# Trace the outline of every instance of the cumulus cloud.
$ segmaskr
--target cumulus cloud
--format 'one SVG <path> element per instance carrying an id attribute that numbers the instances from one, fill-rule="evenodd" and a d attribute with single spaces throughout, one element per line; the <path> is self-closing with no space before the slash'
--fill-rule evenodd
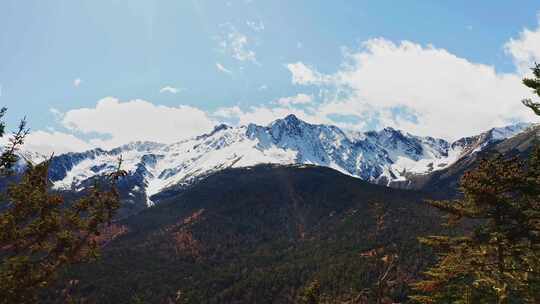
<path id="1" fill-rule="evenodd" d="M 86 134 L 98 134 L 111 137 L 107 140 L 95 139 L 92 144 L 107 147 L 112 147 L 133 141 L 153 141 L 167 143 L 175 142 L 185 138 L 197 135 L 211 130 L 215 123 L 204 111 L 190 106 L 182 105 L 173 107 L 158 105 L 142 100 L 134 100 L 123 102 L 115 98 L 110 97 L 99 100 L 94 108 L 84 108 L 71 110 L 64 113 L 62 123 L 66 128 Z"/>
<path id="2" fill-rule="evenodd" d="M 313 96 L 301 93 L 294 96 L 286 97 L 279 98 L 276 102 L 278 104 L 284 106 L 288 106 L 304 104 L 308 104 L 312 102 L 313 100 Z"/>
<path id="3" fill-rule="evenodd" d="M 505 51 L 512 56 L 518 70 L 521 74 L 525 74 L 534 62 L 540 62 L 540 13 L 538 16 L 539 25 L 535 30 L 523 29 L 518 38 L 509 40 L 505 45 Z"/>
<path id="4" fill-rule="evenodd" d="M 220 48 L 224 53 L 228 54 L 237 60 L 242 61 L 249 61 L 255 63 L 257 63 L 256 55 L 255 51 L 250 48 L 250 41 L 248 37 L 244 34 L 238 31 L 233 25 L 229 24 L 222 25 L 227 31 L 219 38 L 219 42 Z"/>
<path id="5" fill-rule="evenodd" d="M 45 156 L 49 156 L 53 154 L 57 155 L 68 152 L 75 152 L 84 151 L 92 148 L 91 145 L 75 136 L 71 134 L 55 131 L 50 132 L 38 130 L 39 131 L 32 132 L 28 135 L 25 141 L 24 150 L 26 150 L 39 153 Z"/>
<path id="6" fill-rule="evenodd" d="M 232 71 L 226 68 L 220 63 L 218 63 L 220 62 L 216 63 L 216 69 L 217 67 L 218 71 L 220 71 L 227 74 L 232 74 Z"/>
<path id="7" fill-rule="evenodd" d="M 451 139 L 470 134 L 476 134 L 492 127 L 507 124 L 516 120 L 531 120 L 534 116 L 518 102 L 522 97 L 531 95 L 529 91 L 524 88 L 518 75 L 497 73 L 493 67 L 468 61 L 445 50 L 430 45 L 424 46 L 408 41 L 396 43 L 381 38 L 365 41 L 358 50 L 349 50 L 345 52 L 344 62 L 338 71 L 329 75 L 325 75 L 300 62 L 287 65 L 292 74 L 292 82 L 301 85 L 328 86 L 335 91 L 317 110 L 326 117 L 333 115 L 353 115 L 364 120 L 372 120 L 380 126 L 391 126 L 422 135 L 432 135 Z"/>
<path id="8" fill-rule="evenodd" d="M 170 86 L 164 86 L 166 87 L 162 87 L 159 92 L 161 93 L 165 93 L 176 94 L 183 90 L 183 89 Z"/>

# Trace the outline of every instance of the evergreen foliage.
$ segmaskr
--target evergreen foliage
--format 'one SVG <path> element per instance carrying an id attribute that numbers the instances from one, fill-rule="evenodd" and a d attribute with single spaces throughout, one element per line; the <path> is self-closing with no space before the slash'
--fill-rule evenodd
<path id="1" fill-rule="evenodd" d="M 320 292 L 321 287 L 319 281 L 315 280 L 309 284 L 303 291 L 299 302 L 301 304 L 317 304 L 321 303 L 321 290 Z"/>
<path id="2" fill-rule="evenodd" d="M 431 236 L 419 239 L 422 243 L 432 247 L 439 256 L 438 263 L 427 271 L 425 280 L 413 284 L 413 288 L 419 293 L 411 298 L 421 303 L 540 303 L 540 146 L 532 151 L 527 164 L 518 158 L 506 159 L 501 155 L 482 161 L 476 169 L 465 174 L 461 181 L 461 189 L 464 195 L 463 199 L 451 201 L 434 201 L 429 203 L 448 215 L 448 226 L 452 227 L 463 221 L 472 223 L 475 228 L 470 234 L 456 237 L 444 236 Z M 532 69 L 534 78 L 524 78 L 522 83 L 540 97 L 540 64 L 536 64 Z M 536 103 L 529 99 L 525 99 L 521 102 L 540 116 L 540 103 Z"/>
<path id="3" fill-rule="evenodd" d="M 429 203 L 448 215 L 448 225 L 452 227 L 463 220 L 476 225 L 469 235 L 453 237 L 447 236 L 433 236 L 421 238 L 421 242 L 432 247 L 439 256 L 438 263 L 426 272 L 426 279 L 414 284 L 414 288 L 420 293 L 412 298 L 421 303 L 540 303 L 540 209 L 540 147 L 532 153 L 528 163 L 521 161 L 516 158 L 508 159 L 498 156 L 481 162 L 478 168 L 464 175 L 461 182 L 461 188 L 464 194 L 462 199 L 450 201 L 436 201 Z"/>
<path id="4" fill-rule="evenodd" d="M 531 69 L 533 73 L 534 77 L 535 78 L 527 78 L 523 79 L 523 84 L 529 88 L 533 89 L 533 93 L 540 97 L 540 64 L 536 63 L 535 62 L 535 66 Z M 540 103 L 534 102 L 529 98 L 521 100 L 523 101 L 521 102 L 526 106 L 533 110 L 536 115 L 540 115 Z"/>
<path id="5" fill-rule="evenodd" d="M 21 179 L 9 185 L 0 202 L 0 303 L 36 303 L 39 292 L 53 282 L 59 270 L 70 264 L 86 261 L 97 256 L 98 238 L 103 225 L 110 222 L 119 206 L 118 194 L 114 186 L 117 180 L 125 173 L 119 169 L 109 176 L 110 185 L 106 185 L 107 190 L 102 190 L 98 184 L 89 190 L 87 195 L 73 202 L 65 202 L 63 197 L 51 191 L 48 176 L 48 161 L 37 165 L 26 163 L 26 170 Z M 11 173 L 18 160 L 17 151 L 23 143 L 28 131 L 25 120 L 23 120 L 0 156 L 0 172 L 5 176 Z M 0 137 L 4 135 L 5 123 L 0 121 Z M 6 114 L 6 108 L 0 111 L 1 118 Z"/>

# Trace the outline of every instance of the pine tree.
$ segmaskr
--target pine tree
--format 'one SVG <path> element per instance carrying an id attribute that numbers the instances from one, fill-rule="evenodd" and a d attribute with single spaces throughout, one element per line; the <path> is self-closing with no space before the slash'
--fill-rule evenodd
<path id="1" fill-rule="evenodd" d="M 533 93 L 540 97 L 540 64 L 536 63 L 535 62 L 535 66 L 531 69 L 533 73 L 534 77 L 535 78 L 527 78 L 523 79 L 523 84 L 529 88 L 533 89 Z M 540 115 L 540 103 L 533 102 L 532 99 L 527 98 L 522 100 L 522 103 L 526 106 L 533 110 L 536 115 Z"/>
<path id="2" fill-rule="evenodd" d="M 438 263 L 426 272 L 426 280 L 415 283 L 413 287 L 419 293 L 413 299 L 421 303 L 540 303 L 539 285 L 540 265 L 540 147 L 532 153 L 528 164 L 516 159 L 505 159 L 501 156 L 482 161 L 477 169 L 465 174 L 461 181 L 461 188 L 465 196 L 459 200 L 430 202 L 430 204 L 448 215 L 448 226 L 453 227 L 465 220 L 476 227 L 469 235 L 455 237 L 443 236 L 433 236 L 422 238 L 421 242 L 433 248 L 439 256 Z"/>
<path id="3" fill-rule="evenodd" d="M 20 180 L 9 185 L 7 191 L 0 201 L 0 303 L 35 303 L 39 292 L 53 283 L 58 271 L 69 264 L 86 261 L 97 256 L 98 245 L 96 239 L 103 225 L 110 223 L 119 205 L 119 197 L 115 187 L 116 181 L 125 173 L 119 169 L 109 176 L 104 190 L 97 184 L 83 197 L 73 202 L 65 202 L 62 196 L 51 191 L 48 176 L 49 161 L 36 165 L 27 163 L 27 168 Z M 11 174 L 13 166 L 18 160 L 16 152 L 23 143 L 28 131 L 25 120 L 23 120 L 0 156 L 0 171 L 3 176 Z M 4 135 L 5 123 L 0 120 L 0 137 Z M 0 111 L 0 119 L 6 112 L 5 108 Z"/>
<path id="4" fill-rule="evenodd" d="M 438 201 L 429 203 L 448 215 L 448 226 L 453 227 L 464 220 L 476 227 L 473 232 L 467 235 L 455 237 L 443 236 L 432 236 L 419 239 L 422 243 L 433 248 L 439 257 L 437 264 L 426 272 L 426 278 L 412 286 L 419 293 L 411 298 L 419 303 L 540 303 L 540 146 L 532 152 L 527 165 L 518 159 L 505 159 L 500 155 L 489 160 L 483 160 L 477 169 L 464 175 L 461 181 L 461 188 L 464 195 L 463 199 L 454 201 Z M 540 97 L 540 64 L 536 64 L 532 69 L 534 78 L 524 78 L 522 83 Z M 536 103 L 529 99 L 523 99 L 522 103 L 540 116 L 540 103 Z"/>

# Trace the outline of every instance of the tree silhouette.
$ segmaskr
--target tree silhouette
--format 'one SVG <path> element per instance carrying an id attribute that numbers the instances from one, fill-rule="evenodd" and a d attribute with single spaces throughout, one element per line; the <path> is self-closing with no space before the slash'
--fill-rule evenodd
<path id="1" fill-rule="evenodd" d="M 535 62 L 535 66 L 531 69 L 533 73 L 534 77 L 535 78 L 524 78 L 523 80 L 523 84 L 529 88 L 531 88 L 536 95 L 540 97 L 540 64 L 536 63 Z M 532 99 L 528 98 L 522 100 L 522 103 L 526 106 L 530 108 L 535 114 L 540 116 L 540 103 L 535 102 L 534 103 Z"/>

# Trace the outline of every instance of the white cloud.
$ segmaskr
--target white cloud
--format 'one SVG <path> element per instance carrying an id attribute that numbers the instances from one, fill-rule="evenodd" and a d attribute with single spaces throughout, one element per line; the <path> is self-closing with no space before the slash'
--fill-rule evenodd
<path id="1" fill-rule="evenodd" d="M 212 115 L 220 120 L 229 123 L 240 125 L 246 125 L 250 123 L 254 123 L 260 125 L 267 125 L 275 120 L 283 118 L 290 114 L 294 114 L 299 118 L 309 123 L 316 124 L 321 124 L 334 125 L 347 130 L 362 130 L 365 126 L 365 122 L 354 123 L 339 121 L 334 119 L 322 112 L 320 106 L 311 106 L 303 108 L 298 108 L 291 104 L 287 106 L 280 105 L 276 106 L 267 105 L 255 106 L 243 109 L 238 106 L 224 107 L 217 110 Z"/>
<path id="2" fill-rule="evenodd" d="M 333 123 L 331 120 L 313 113 L 308 109 L 306 110 L 289 107 L 284 107 L 280 106 L 276 107 L 262 106 L 255 106 L 243 111 L 239 106 L 234 106 L 232 107 L 227 107 L 219 109 L 213 113 L 214 116 L 236 121 L 240 125 L 246 125 L 250 123 L 253 123 L 261 125 L 266 125 L 274 121 L 274 120 L 282 118 L 290 114 L 294 114 L 301 119 L 313 123 L 324 123 L 329 124 Z"/>
<path id="3" fill-rule="evenodd" d="M 49 112 L 54 116 L 55 120 L 60 121 L 63 117 L 63 113 L 59 110 L 55 108 L 51 108 L 50 107 Z"/>
<path id="4" fill-rule="evenodd" d="M 185 138 L 201 134 L 211 130 L 215 123 L 206 113 L 199 109 L 190 106 L 182 105 L 175 107 L 156 105 L 144 100 L 134 100 L 122 102 L 115 98 L 109 97 L 99 100 L 95 108 L 84 108 L 67 111 L 63 116 L 62 123 L 65 127 L 86 134 L 100 134 L 110 136 L 109 140 L 93 140 L 92 144 L 109 148 L 133 141 L 153 141 L 167 143 L 175 142 Z"/>
<path id="5" fill-rule="evenodd" d="M 257 32 L 263 31 L 265 28 L 265 24 L 261 21 L 263 20 L 253 21 L 248 20 L 247 22 L 246 20 L 246 25 L 254 31 Z"/>
<path id="6" fill-rule="evenodd" d="M 346 51 L 344 63 L 336 73 L 329 75 L 322 74 L 300 62 L 287 65 L 292 74 L 292 82 L 296 84 L 333 87 L 333 94 L 326 94 L 327 100 L 316 110 L 325 117 L 332 115 L 352 115 L 365 120 L 374 120 L 381 126 L 392 126 L 417 134 L 453 138 L 481 132 L 495 126 L 507 124 L 515 120 L 531 120 L 535 117 L 519 102 L 522 97 L 530 95 L 529 91 L 524 88 L 518 75 L 497 73 L 492 66 L 474 63 L 431 45 L 424 46 L 408 41 L 404 41 L 398 44 L 380 38 L 366 41 L 358 51 Z"/>
<path id="7" fill-rule="evenodd" d="M 240 32 L 232 25 L 227 23 L 227 24 L 222 25 L 227 31 L 219 38 L 219 42 L 221 50 L 225 53 L 229 54 L 234 58 L 240 61 L 250 61 L 257 64 L 256 53 L 249 46 L 250 42 L 249 38 L 244 34 Z"/>
<path id="8" fill-rule="evenodd" d="M 230 107 L 223 107 L 216 110 L 212 115 L 220 117 L 225 118 L 236 118 L 243 114 L 243 112 L 240 108 L 239 106 L 234 106 Z"/>
<path id="9" fill-rule="evenodd" d="M 24 150 L 41 153 L 45 156 L 49 156 L 53 154 L 57 155 L 68 152 L 75 152 L 84 151 L 93 148 L 89 144 L 73 135 L 56 131 L 50 131 L 50 132 L 38 130 L 39 131 L 31 132 L 26 138 L 24 146 Z"/>
<path id="10" fill-rule="evenodd" d="M 183 89 L 170 86 L 164 86 L 166 87 L 162 87 L 159 92 L 162 93 L 167 93 L 176 94 L 183 90 Z"/>
<path id="11" fill-rule="evenodd" d="M 80 86 L 82 82 L 83 81 L 79 78 L 75 78 L 77 79 L 74 79 L 73 84 L 75 88 L 76 86 L 76 88 Z"/>
<path id="12" fill-rule="evenodd" d="M 292 75 L 292 80 L 293 84 L 318 84 L 323 83 L 324 79 L 323 75 L 317 72 L 312 68 L 308 66 L 301 62 L 291 63 L 286 65 Z"/>
<path id="13" fill-rule="evenodd" d="M 522 74 L 527 73 L 534 62 L 540 62 L 540 13 L 538 16 L 539 26 L 534 30 L 530 30 L 526 28 L 522 31 L 517 39 L 510 39 L 505 45 L 505 51 L 512 56 L 518 70 Z"/>
<path id="14" fill-rule="evenodd" d="M 301 93 L 295 96 L 287 97 L 283 97 L 276 100 L 276 103 L 282 106 L 287 106 L 303 104 L 308 104 L 312 102 L 313 100 L 313 96 Z"/>
<path id="15" fill-rule="evenodd" d="M 55 108 L 50 108 L 49 110 L 52 114 L 56 116 L 61 114 L 61 111 Z"/>
<path id="16" fill-rule="evenodd" d="M 265 84 L 261 85 L 258 89 L 259 91 L 263 91 L 268 89 L 268 85 Z"/>
<path id="17" fill-rule="evenodd" d="M 223 66 L 223 65 L 218 62 L 217 64 L 216 62 L 216 67 L 218 70 L 227 74 L 232 74 L 232 71 L 231 71 Z"/>

